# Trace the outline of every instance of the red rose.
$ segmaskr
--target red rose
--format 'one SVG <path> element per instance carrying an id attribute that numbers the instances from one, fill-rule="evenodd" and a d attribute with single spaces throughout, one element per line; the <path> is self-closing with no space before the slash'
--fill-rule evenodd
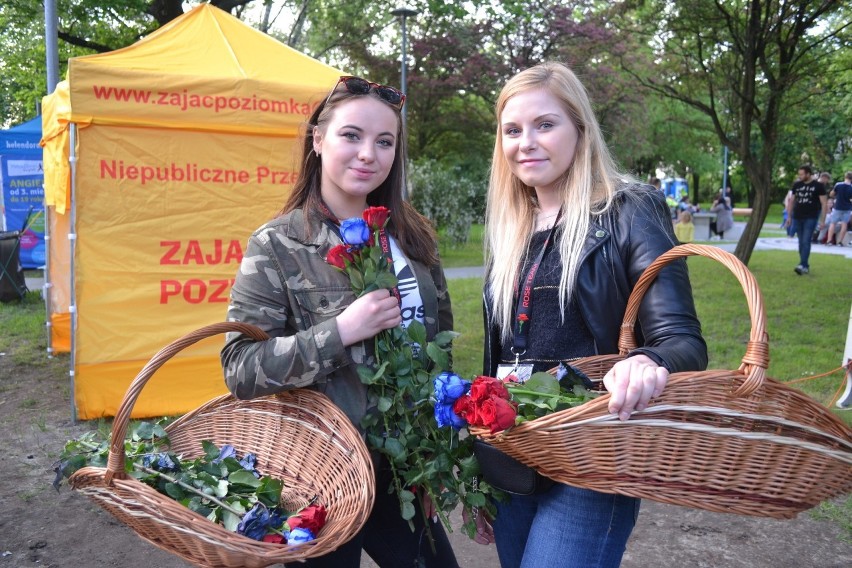
<path id="1" fill-rule="evenodd" d="M 390 215 L 390 210 L 381 206 L 379 207 L 370 207 L 365 210 L 362 215 L 364 220 L 371 229 L 375 231 L 384 228 L 387 221 Z"/>
<path id="2" fill-rule="evenodd" d="M 463 395 L 456 400 L 453 406 L 453 412 L 462 418 L 470 424 L 475 425 L 482 425 L 478 422 L 479 418 L 476 406 L 468 395 Z"/>
<path id="3" fill-rule="evenodd" d="M 341 244 L 334 247 L 328 252 L 326 259 L 327 263 L 341 270 L 345 270 L 346 266 L 346 261 L 353 262 L 354 258 L 351 253 L 347 251 L 347 247 Z"/>
<path id="4" fill-rule="evenodd" d="M 286 541 L 283 535 L 275 533 L 276 534 L 268 534 L 262 537 L 262 541 L 265 542 L 277 544 L 286 544 Z"/>
<path id="5" fill-rule="evenodd" d="M 312 505 L 307 507 L 295 515 L 288 518 L 287 523 L 292 530 L 298 527 L 302 527 L 311 531 L 314 535 L 318 535 L 320 531 L 326 522 L 327 511 L 323 505 Z"/>
<path id="6" fill-rule="evenodd" d="M 510 427 L 514 425 L 517 413 L 515 404 L 505 399 L 492 395 L 480 405 L 480 416 L 482 420 L 482 425 L 490 428 L 492 434 Z"/>
<path id="7" fill-rule="evenodd" d="M 508 400 L 511 396 L 501 380 L 495 378 L 484 376 L 479 376 L 474 379 L 469 392 L 470 396 L 475 403 L 481 403 L 492 395 Z"/>

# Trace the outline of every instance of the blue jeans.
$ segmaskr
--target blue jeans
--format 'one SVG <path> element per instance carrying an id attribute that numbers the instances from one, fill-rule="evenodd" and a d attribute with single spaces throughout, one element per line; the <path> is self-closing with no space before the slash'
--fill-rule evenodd
<path id="1" fill-rule="evenodd" d="M 800 264 L 802 267 L 809 268 L 808 262 L 811 249 L 811 241 L 818 222 L 818 217 L 806 218 L 802 219 L 793 217 L 792 225 L 797 234 L 798 240 L 798 247 L 800 258 Z"/>
<path id="2" fill-rule="evenodd" d="M 638 516 L 640 500 L 626 496 L 607 494 L 557 483 L 546 492 L 529 496 L 511 496 L 509 500 L 498 504 L 498 511 L 493 525 L 501 568 L 532 568 L 549 567 L 572 568 L 617 568 L 620 564 L 627 542 Z"/>

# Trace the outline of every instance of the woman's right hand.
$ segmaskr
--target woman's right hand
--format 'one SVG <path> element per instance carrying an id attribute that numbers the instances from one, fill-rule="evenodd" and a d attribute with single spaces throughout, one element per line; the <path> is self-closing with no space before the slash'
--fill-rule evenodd
<path id="1" fill-rule="evenodd" d="M 343 311 L 337 318 L 337 328 L 344 346 L 348 346 L 377 335 L 380 331 L 397 327 L 401 322 L 401 313 L 397 300 L 388 289 L 380 289 L 366 294 L 358 298 Z"/>

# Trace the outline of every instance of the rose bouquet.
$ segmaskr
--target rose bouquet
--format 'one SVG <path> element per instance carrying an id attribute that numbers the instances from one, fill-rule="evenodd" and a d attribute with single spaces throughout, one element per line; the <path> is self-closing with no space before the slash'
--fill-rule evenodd
<path id="1" fill-rule="evenodd" d="M 466 510 L 483 507 L 494 513 L 489 496 L 494 492 L 488 484 L 478 481 L 479 470 L 473 454 L 472 438 L 460 438 L 457 430 L 440 428 L 435 424 L 436 394 L 434 390 L 434 378 L 449 369 L 451 342 L 459 334 L 444 330 L 428 341 L 425 325 L 415 320 L 405 328 L 401 326 L 381 332 L 374 340 L 375 366 L 360 365 L 357 371 L 362 382 L 368 386 L 368 395 L 375 404 L 375 412 L 369 412 L 362 422 L 369 448 L 385 456 L 393 472 L 392 490 L 399 499 L 401 516 L 413 526 L 414 498 L 428 496 L 445 526 L 451 530 L 448 513 L 461 503 Z M 397 283 L 388 254 L 389 244 L 384 229 L 391 211 L 382 207 L 369 207 L 361 217 L 341 221 L 340 232 L 343 243 L 329 250 L 326 261 L 349 275 L 353 291 L 359 296 L 381 288 L 394 288 Z M 471 537 L 475 528 L 472 519 L 463 528 Z"/>
<path id="2" fill-rule="evenodd" d="M 208 441 L 202 441 L 203 456 L 189 460 L 168 451 L 168 436 L 160 423 L 140 422 L 132 428 L 125 443 L 127 473 L 180 503 L 189 509 L 230 530 L 259 541 L 293 545 L 314 540 L 326 522 L 325 506 L 313 503 L 297 511 L 288 511 L 281 505 L 282 481 L 269 476 L 263 476 L 255 469 L 256 457 L 250 452 L 240 458 L 233 446 L 224 444 L 221 448 Z M 101 432 L 89 432 L 67 443 L 55 468 L 54 486 L 58 489 L 62 482 L 80 468 L 88 466 L 104 467 L 108 460 L 109 442 Z"/>
<path id="3" fill-rule="evenodd" d="M 550 413 L 580 405 L 599 394 L 588 390 L 581 381 L 579 372 L 564 363 L 558 367 L 556 375 L 545 373 L 535 373 L 523 383 L 517 381 L 515 375 L 509 375 L 505 381 L 487 376 L 478 376 L 471 383 L 453 374 L 438 377 L 435 381 L 436 396 L 435 418 L 440 427 L 451 426 L 456 429 L 470 425 L 488 427 L 492 434 Z"/>

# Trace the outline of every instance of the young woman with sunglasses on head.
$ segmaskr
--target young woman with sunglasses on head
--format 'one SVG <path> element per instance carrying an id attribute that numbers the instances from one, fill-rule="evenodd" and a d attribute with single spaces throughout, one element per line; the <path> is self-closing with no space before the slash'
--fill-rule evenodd
<path id="1" fill-rule="evenodd" d="M 260 343 L 238 333 L 229 334 L 221 355 L 227 385 L 237 398 L 258 397 L 297 387 L 310 387 L 325 393 L 360 428 L 361 418 L 374 406 L 356 372 L 357 365 L 372 359 L 371 340 L 377 333 L 418 318 L 426 327 L 430 340 L 437 332 L 452 329 L 452 317 L 445 279 L 437 254 L 437 239 L 430 223 L 402 199 L 406 145 L 401 113 L 405 98 L 398 90 L 353 77 L 343 77 L 311 117 L 301 150 L 302 171 L 279 216 L 260 227 L 250 238 L 231 292 L 228 319 L 257 325 L 272 337 Z M 362 532 L 335 552 L 303 564 L 310 567 L 358 568 L 363 548 L 381 567 L 414 566 L 421 558 L 425 566 L 441 568 L 458 566 L 441 523 L 433 522 L 429 527 L 437 550 L 433 552 L 418 510 L 414 516 L 415 532 L 401 516 L 397 496 L 388 492 L 391 476 L 387 463 L 377 463 L 376 504 Z M 329 249 L 341 243 L 338 220 L 360 216 L 368 206 L 384 206 L 392 212 L 387 226 L 396 273 L 405 289 L 400 301 L 386 288 L 355 298 L 347 275 L 325 262 Z M 433 513 L 426 504 L 428 518 Z"/>
<path id="2" fill-rule="evenodd" d="M 640 184 L 615 168 L 583 85 L 565 65 L 547 62 L 517 74 L 502 89 L 495 108 L 498 123 L 486 212 L 487 270 L 485 281 L 485 375 L 502 376 L 518 365 L 530 366 L 532 372 L 545 371 L 568 359 L 618 352 L 618 337 L 629 294 L 644 269 L 662 253 L 676 245 L 669 211 L 662 192 Z M 552 566 L 567 568 L 618 567 L 640 508 L 638 499 L 576 488 L 556 482 L 528 495 L 514 495 L 499 504 L 493 527 L 502 568 Z M 636 334 L 639 347 L 607 374 L 603 381 L 612 398 L 608 409 L 625 421 L 663 391 L 670 372 L 701 370 L 707 365 L 707 353 L 694 307 L 685 261 L 679 261 L 664 269 L 647 292 L 640 308 Z M 480 462 L 488 480 L 487 464 Z M 522 313 L 524 326 L 516 325 Z"/>

